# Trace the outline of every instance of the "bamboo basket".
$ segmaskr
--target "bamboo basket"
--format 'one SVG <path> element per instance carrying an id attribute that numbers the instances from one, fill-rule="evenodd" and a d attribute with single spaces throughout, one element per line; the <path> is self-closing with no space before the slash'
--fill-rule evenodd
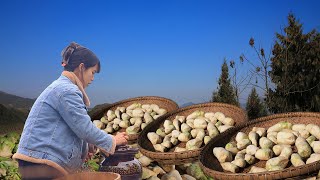
<path id="1" fill-rule="evenodd" d="M 142 97 L 137 97 L 124 100 L 108 105 L 105 105 L 103 106 L 98 110 L 90 114 L 92 120 L 101 119 L 104 115 L 109 109 L 114 110 L 118 107 L 122 106 L 123 107 L 127 107 L 134 103 L 149 104 L 156 104 L 161 108 L 163 108 L 167 110 L 167 112 L 173 111 L 177 109 L 178 109 L 178 105 L 172 100 L 163 97 L 151 96 L 144 96 Z M 140 134 L 136 134 L 132 135 L 128 135 L 129 137 L 129 141 L 132 142 L 136 141 L 139 135 Z M 123 128 L 116 132 L 122 132 L 126 130 Z"/>
<path id="2" fill-rule="evenodd" d="M 77 173 L 68 175 L 54 180 L 92 180 L 99 179 L 116 180 L 121 180 L 121 178 L 120 174 L 109 172 L 80 172 L 82 173 Z"/>
<path id="3" fill-rule="evenodd" d="M 201 110 L 205 112 L 220 112 L 224 113 L 226 117 L 230 117 L 233 118 L 236 124 L 247 121 L 247 116 L 245 111 L 240 108 L 233 105 L 221 103 L 203 103 L 182 108 L 162 116 L 145 127 L 145 128 L 140 134 L 138 140 L 138 145 L 141 153 L 145 155 L 163 165 L 178 165 L 188 163 L 198 159 L 202 148 L 196 150 L 192 150 L 180 152 L 156 152 L 153 146 L 149 140 L 148 141 L 147 134 L 150 132 L 155 132 L 159 127 L 163 126 L 163 122 L 168 119 L 168 120 L 172 120 L 178 115 L 186 116 L 197 110 Z M 176 146 L 185 147 L 185 143 L 181 143 Z"/>
<path id="4" fill-rule="evenodd" d="M 215 138 L 210 141 L 203 149 L 200 155 L 200 164 L 204 172 L 208 175 L 216 179 L 250 180 L 253 179 L 265 180 L 268 179 L 281 179 L 286 178 L 295 177 L 306 174 L 311 174 L 316 171 L 320 169 L 320 161 L 305 165 L 297 167 L 290 166 L 290 161 L 287 167 L 283 170 L 265 172 L 257 173 L 248 173 L 251 167 L 251 166 L 264 167 L 266 161 L 259 161 L 254 164 L 249 166 L 245 168 L 241 168 L 240 172 L 238 173 L 225 172 L 222 168 L 219 162 L 213 154 L 213 147 L 225 147 L 226 144 L 232 140 L 234 140 L 237 133 L 240 132 L 249 133 L 253 127 L 262 127 L 267 128 L 281 121 L 288 121 L 295 124 L 301 123 L 306 124 L 311 124 L 309 123 L 320 125 L 320 113 L 298 112 L 293 113 L 287 113 L 272 115 L 256 119 L 242 124 L 219 135 Z"/>

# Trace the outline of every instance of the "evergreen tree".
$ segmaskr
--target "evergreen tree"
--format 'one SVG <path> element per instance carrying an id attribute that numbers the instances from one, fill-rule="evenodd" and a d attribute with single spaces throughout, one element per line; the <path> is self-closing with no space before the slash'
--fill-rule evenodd
<path id="1" fill-rule="evenodd" d="M 235 105 L 239 106 L 239 103 L 235 95 L 234 89 L 230 81 L 228 67 L 226 60 L 225 58 L 222 67 L 221 71 L 222 69 L 221 75 L 218 82 L 219 86 L 217 91 L 213 92 L 212 100 L 210 101 L 215 102 L 221 102 Z"/>
<path id="2" fill-rule="evenodd" d="M 261 102 L 259 97 L 257 93 L 255 88 L 253 88 L 249 96 L 248 97 L 246 106 L 246 110 L 248 114 L 249 119 L 254 119 L 260 117 L 265 116 L 267 115 L 267 111 L 265 106 L 263 102 Z"/>
<path id="3" fill-rule="evenodd" d="M 275 89 L 270 91 L 268 95 L 268 104 L 269 110 L 276 113 L 294 111 L 313 111 L 320 112 L 320 35 L 316 30 L 312 30 L 311 32 L 304 34 L 302 26 L 293 14 L 288 14 L 288 26 L 284 28 L 284 35 L 277 33 L 276 35 L 277 39 L 272 51 L 271 66 L 272 69 L 269 72 L 271 80 L 275 85 Z"/>

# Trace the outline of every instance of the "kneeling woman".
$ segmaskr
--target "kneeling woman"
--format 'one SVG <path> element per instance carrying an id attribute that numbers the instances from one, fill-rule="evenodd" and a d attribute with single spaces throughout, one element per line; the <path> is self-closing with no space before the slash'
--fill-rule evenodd
<path id="1" fill-rule="evenodd" d="M 64 70 L 59 78 L 50 85 L 42 92 L 33 105 L 25 124 L 21 137 L 17 153 L 12 157 L 18 161 L 19 165 L 19 170 L 23 179 L 50 179 L 60 177 L 79 170 L 83 164 L 88 154 L 88 143 L 98 147 L 104 154 L 113 154 L 115 150 L 116 145 L 126 144 L 128 136 L 124 133 L 120 133 L 114 136 L 110 135 L 95 127 L 87 113 L 87 108 L 90 104 L 89 99 L 84 89 L 94 80 L 94 74 L 100 72 L 100 61 L 92 51 L 73 42 L 62 51 L 62 64 Z"/>

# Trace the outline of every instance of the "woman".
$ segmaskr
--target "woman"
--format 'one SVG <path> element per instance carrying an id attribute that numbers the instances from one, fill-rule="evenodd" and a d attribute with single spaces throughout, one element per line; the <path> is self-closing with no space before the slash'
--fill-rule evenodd
<path id="1" fill-rule="evenodd" d="M 62 65 L 64 69 L 61 76 L 45 89 L 36 100 L 25 123 L 24 129 L 22 133 L 17 153 L 12 157 L 18 160 L 19 166 L 19 170 L 23 179 L 50 179 L 62 176 L 77 171 L 82 165 L 88 154 L 88 143 L 96 146 L 105 154 L 113 154 L 117 145 L 127 144 L 128 136 L 124 133 L 120 133 L 114 136 L 108 134 L 94 126 L 87 112 L 87 108 L 90 104 L 89 99 L 84 89 L 94 80 L 94 74 L 100 72 L 100 61 L 92 51 L 75 43 L 72 43 L 62 51 Z"/>

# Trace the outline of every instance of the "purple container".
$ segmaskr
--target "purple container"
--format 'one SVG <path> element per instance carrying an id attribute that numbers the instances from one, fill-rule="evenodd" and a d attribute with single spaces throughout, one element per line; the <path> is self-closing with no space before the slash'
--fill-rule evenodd
<path id="1" fill-rule="evenodd" d="M 114 154 L 107 157 L 107 156 L 103 155 L 104 159 L 101 163 L 99 169 L 99 171 L 108 172 L 112 172 L 120 174 L 122 180 L 130 180 L 141 179 L 142 173 L 142 167 L 140 163 L 137 159 L 134 158 L 135 154 L 140 150 L 137 148 L 131 148 L 128 146 L 117 146 Z"/>

